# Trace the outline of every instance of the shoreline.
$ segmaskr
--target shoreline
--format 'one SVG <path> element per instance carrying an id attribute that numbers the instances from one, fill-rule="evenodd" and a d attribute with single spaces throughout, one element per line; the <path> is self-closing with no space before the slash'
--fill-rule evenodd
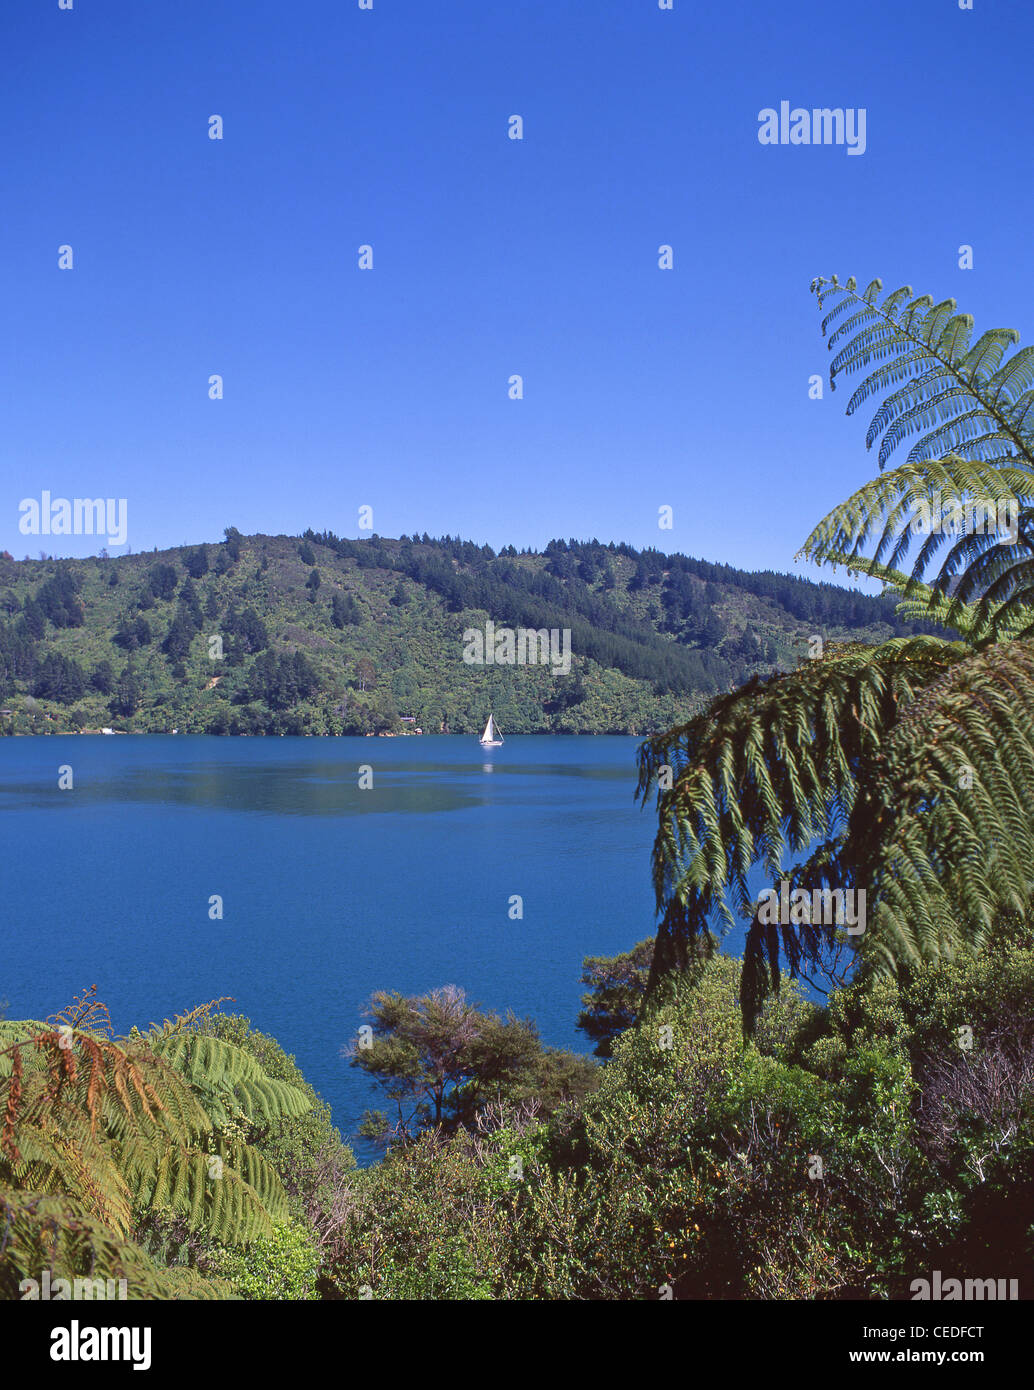
<path id="1" fill-rule="evenodd" d="M 399 733 L 331 734 L 266 734 L 262 733 L 242 734 L 211 734 L 203 731 L 187 733 L 153 730 L 111 730 L 107 733 L 100 729 L 71 729 L 29 733 L 15 732 L 0 734 L 0 738 L 41 738 L 83 736 L 99 737 L 120 736 L 195 738 L 203 737 L 228 741 L 243 739 L 270 738 L 328 739 L 335 738 L 470 738 L 477 739 L 477 732 L 422 735 Z M 570 730 L 566 731 L 535 731 L 524 734 L 510 734 L 508 738 L 624 737 L 644 740 L 656 735 L 627 730 L 602 732 Z"/>

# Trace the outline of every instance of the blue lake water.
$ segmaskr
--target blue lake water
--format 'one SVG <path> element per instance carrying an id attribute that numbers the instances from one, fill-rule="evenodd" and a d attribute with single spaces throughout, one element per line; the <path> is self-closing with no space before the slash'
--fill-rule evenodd
<path id="1" fill-rule="evenodd" d="M 582 957 L 624 951 L 655 929 L 649 859 L 656 818 L 634 802 L 636 739 L 615 737 L 514 737 L 488 755 L 470 738 L 227 739 L 177 736 L 75 737 L 0 739 L 0 821 L 3 849 L 3 912 L 0 990 L 9 1017 L 46 1017 L 95 983 L 119 1033 L 225 995 L 262 1030 L 275 1035 L 328 1103 L 347 1138 L 364 1108 L 380 1103 L 370 1082 L 341 1059 L 340 1048 L 354 1037 L 370 994 L 379 988 L 414 993 L 453 983 L 483 1006 L 535 1018 L 546 1043 L 589 1052 L 590 1045 L 576 1030 Z M 223 897 L 224 920 L 209 920 L 209 898 Z M 60 766 L 73 769 L 74 790 L 58 789 Z M 522 896 L 524 920 L 509 920 L 509 900 Z M 373 767 L 373 788 L 358 789 L 361 765 Z"/>

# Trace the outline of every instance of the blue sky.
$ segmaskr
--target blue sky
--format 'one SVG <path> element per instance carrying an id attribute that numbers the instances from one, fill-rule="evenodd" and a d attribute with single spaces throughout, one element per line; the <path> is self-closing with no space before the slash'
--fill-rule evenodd
<path id="1" fill-rule="evenodd" d="M 25 497 L 127 497 L 133 550 L 220 538 L 223 528 L 292 533 L 311 526 L 357 536 L 359 506 L 372 505 L 378 533 L 449 532 L 493 544 L 541 545 L 553 535 L 630 541 L 754 568 L 794 569 L 793 554 L 818 516 L 874 472 L 861 420 L 845 421 L 846 391 L 810 401 L 807 378 L 828 366 L 809 280 L 832 272 L 957 298 L 980 330 L 1007 324 L 1032 341 L 1029 67 L 1034 16 L 1023 4 L 949 0 L 787 0 L 783 3 L 631 0 L 377 0 L 367 13 L 353 0 L 73 0 L 6 0 L 0 24 L 4 157 L 0 164 L 5 331 L 0 340 L 0 545 L 16 555 L 97 553 L 97 538 L 20 536 L 18 503 Z M 790 104 L 867 109 L 867 150 L 758 144 L 758 111 Z M 358 246 L 374 246 L 374 270 L 357 269 Z M 657 269 L 659 245 L 674 247 L 674 270 Z M 506 138 L 511 114 L 526 122 L 523 142 Z M 224 140 L 208 139 L 209 115 L 224 117 Z M 958 269 L 959 245 L 973 245 L 974 269 Z M 524 377 L 524 400 L 508 399 L 511 374 Z M 57 269 L 62 244 L 73 246 L 74 270 Z M 674 508 L 674 529 L 657 529 L 660 506 Z M 224 400 L 207 397 L 214 373 L 224 377 Z"/>

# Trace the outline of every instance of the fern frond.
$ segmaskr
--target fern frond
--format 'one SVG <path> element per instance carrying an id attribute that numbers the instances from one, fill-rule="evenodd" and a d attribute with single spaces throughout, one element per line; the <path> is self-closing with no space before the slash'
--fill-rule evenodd
<path id="1" fill-rule="evenodd" d="M 996 635 L 1030 630 L 1034 593 L 1034 470 L 949 455 L 946 459 L 904 464 L 871 480 L 821 520 L 798 553 L 823 564 L 865 571 L 867 559 L 897 570 L 915 547 L 910 579 L 903 591 L 905 598 L 917 598 L 927 587 L 939 595 L 951 595 L 942 620 L 962 632 L 964 605 L 976 605 L 982 631 Z M 948 550 L 932 583 L 925 587 L 922 577 L 934 556 L 942 549 Z M 983 528 L 955 533 L 940 523 L 954 515 Z"/>
<path id="2" fill-rule="evenodd" d="M 859 793 L 861 771 L 878 757 L 881 743 L 903 708 L 966 656 L 964 645 L 931 638 L 896 639 L 876 648 L 853 646 L 833 649 L 789 673 L 756 680 L 717 701 L 688 724 L 645 742 L 640 749 L 638 796 L 645 799 L 656 785 L 661 767 L 673 769 L 673 786 L 657 791 L 659 827 L 653 850 L 653 876 L 657 906 L 661 919 L 654 974 L 685 965 L 699 938 L 707 944 L 740 917 L 753 917 L 754 904 L 746 878 L 757 863 L 773 881 L 783 875 L 784 857 L 804 851 L 817 839 L 836 844 L 845 833 Z"/>
<path id="3" fill-rule="evenodd" d="M 295 1118 L 311 1109 L 311 1102 L 301 1090 L 286 1083 L 269 1078 L 256 1060 L 242 1049 L 211 1034 L 192 1031 L 158 1036 L 153 1043 L 154 1053 L 187 1080 L 197 1091 L 207 1112 L 216 1124 L 225 1125 L 230 1119 L 241 1116 L 251 1121 L 268 1121 L 275 1118 Z"/>
<path id="4" fill-rule="evenodd" d="M 859 801 L 854 838 L 860 873 L 869 879 L 875 903 L 873 928 L 862 942 L 863 956 L 880 970 L 894 970 L 902 961 L 932 961 L 958 950 L 978 950 L 994 920 L 1004 912 L 1028 914 L 1034 889 L 1034 821 L 1030 809 L 1030 790 L 1034 785 L 1034 643 L 1013 640 L 973 654 L 935 682 L 904 712 L 887 740 L 873 788 L 863 809 Z"/>
<path id="5" fill-rule="evenodd" d="M 823 313 L 822 330 L 832 352 L 831 384 L 843 373 L 872 368 L 848 403 L 849 416 L 874 394 L 884 397 L 871 421 L 866 442 L 869 449 L 879 441 L 879 467 L 884 470 L 900 445 L 911 443 L 905 466 L 860 490 L 814 529 L 801 551 L 822 565 L 831 552 L 857 557 L 870 538 L 877 542 L 871 558 L 900 568 L 913 545 L 915 508 L 920 501 L 932 504 L 940 488 L 944 506 L 995 506 L 995 521 L 988 529 L 950 544 L 942 530 L 919 543 L 911 567 L 912 577 L 920 581 L 939 550 L 948 550 L 931 585 L 968 603 L 983 601 L 981 614 L 996 634 L 1014 631 L 1016 613 L 1034 606 L 1034 588 L 1029 581 L 1034 559 L 1034 522 L 1022 521 L 1018 535 L 1011 532 L 1015 516 L 1034 518 L 1034 347 L 1023 348 L 1003 360 L 1019 338 L 1013 329 L 990 329 L 970 348 L 973 322 L 948 299 L 935 306 L 929 296 L 913 297 L 910 289 L 899 290 L 881 305 L 834 279 L 812 282 Z M 832 332 L 833 316 L 839 309 L 848 314 Z M 999 507 L 1006 508 L 1010 523 L 1003 528 Z M 831 298 L 837 308 L 825 312 Z"/>
<path id="6" fill-rule="evenodd" d="M 1017 640 L 977 650 L 933 639 L 900 639 L 877 648 L 838 650 L 787 675 L 755 682 L 713 704 L 705 717 L 642 746 L 639 795 L 647 794 L 661 765 L 677 771 L 673 787 L 658 794 L 660 825 L 654 849 L 654 881 L 660 915 L 657 972 L 684 967 L 699 938 L 709 943 L 715 921 L 732 922 L 725 895 L 751 923 L 745 952 L 742 998 L 748 1026 L 769 987 L 778 987 L 780 954 L 794 974 L 832 940 L 832 933 L 805 926 L 761 927 L 746 886 L 747 869 L 759 863 L 772 882 L 787 878 L 793 887 L 866 890 L 869 926 L 856 944 L 863 969 L 882 971 L 980 949 L 992 922 L 1003 912 L 1029 913 L 1034 889 L 1034 644 Z M 784 868 L 783 856 L 811 847 L 809 859 Z"/>
<path id="7" fill-rule="evenodd" d="M 111 1292 L 119 1297 L 118 1281 L 124 1280 L 128 1300 L 224 1299 L 236 1296 L 230 1285 L 222 1279 L 202 1278 L 193 1268 L 158 1268 L 139 1246 L 118 1237 L 71 1198 L 0 1187 L 0 1299 L 22 1299 L 32 1294 L 27 1281 L 40 1285 L 45 1270 L 52 1280 L 89 1280 L 92 1295 L 95 1280 L 112 1281 L 117 1285 Z"/>
<path id="8" fill-rule="evenodd" d="M 115 1243 L 126 1241 L 140 1210 L 155 1210 L 193 1230 L 203 1230 L 223 1244 L 245 1243 L 270 1234 L 273 1222 L 287 1217 L 288 1199 L 278 1176 L 246 1138 L 238 1124 L 265 1124 L 306 1114 L 313 1102 L 298 1088 L 268 1076 L 256 1060 L 242 1049 L 200 1030 L 209 1019 L 211 1004 L 145 1035 L 134 1030 L 127 1039 L 110 1040 L 103 1025 L 106 1014 L 89 993 L 71 1011 L 47 1024 L 5 1021 L 0 1027 L 0 1185 L 69 1203 Z M 68 1017 L 102 1026 L 99 1032 L 72 1027 Z"/>

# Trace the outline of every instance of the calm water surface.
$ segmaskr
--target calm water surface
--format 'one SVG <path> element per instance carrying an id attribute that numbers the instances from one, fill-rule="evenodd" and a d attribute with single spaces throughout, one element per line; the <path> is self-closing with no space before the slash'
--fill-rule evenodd
<path id="1" fill-rule="evenodd" d="M 4 887 L 0 993 L 9 1017 L 46 1017 L 95 982 L 119 1033 L 228 994 L 260 1029 L 275 1035 L 330 1105 L 343 1134 L 350 1134 L 362 1109 L 380 1103 L 370 1083 L 340 1058 L 341 1044 L 353 1038 L 370 994 L 379 988 L 414 993 L 454 983 L 483 1006 L 535 1018 L 547 1044 L 591 1050 L 576 1029 L 582 957 L 626 950 L 655 927 L 648 861 L 655 819 L 634 802 L 636 739 L 612 737 L 514 737 L 488 755 L 469 737 L 378 739 L 233 739 L 157 736 L 0 739 L 0 794 Z M 74 791 L 58 790 L 58 769 L 66 763 L 74 770 Z M 507 906 L 513 893 L 524 897 L 524 919 L 511 922 Z M 373 766 L 374 788 L 359 791 L 359 766 Z M 223 897 L 224 920 L 209 920 L 209 897 Z"/>

